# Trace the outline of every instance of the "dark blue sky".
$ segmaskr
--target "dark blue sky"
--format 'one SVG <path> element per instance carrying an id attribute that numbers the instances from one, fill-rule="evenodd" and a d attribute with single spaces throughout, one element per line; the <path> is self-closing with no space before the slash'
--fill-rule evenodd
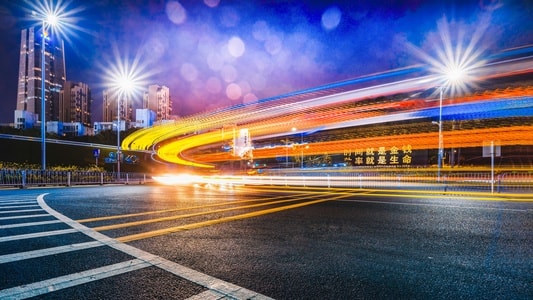
<path id="1" fill-rule="evenodd" d="M 92 1 L 68 0 L 60 2 L 70 9 L 80 9 L 73 17 L 77 28 L 68 28 L 65 49 L 68 80 L 87 82 L 93 91 L 93 121 L 101 120 L 102 89 L 110 83 L 105 74 L 110 66 L 117 65 L 119 61 L 138 59 L 144 89 L 149 83 L 169 86 L 174 105 L 174 114 L 185 115 L 273 96 L 292 91 L 419 63 L 421 59 L 406 45 L 411 44 L 430 54 L 434 54 L 442 44 L 438 31 L 448 27 L 452 43 L 480 38 L 475 46 L 489 54 L 508 48 L 533 44 L 533 3 L 527 0 L 485 0 L 429 1 L 417 0 L 395 1 L 391 0 L 331 1 L 252 1 L 196 0 L 184 1 L 98 0 Z M 33 22 L 27 18 L 31 4 L 42 0 L 27 1 L 0 0 L 0 31 L 2 38 L 0 45 L 0 123 L 12 122 L 16 101 L 20 30 Z M 131 97 L 140 104 L 142 97 L 140 93 Z M 120 59 L 114 55 L 113 49 L 118 50 Z"/>

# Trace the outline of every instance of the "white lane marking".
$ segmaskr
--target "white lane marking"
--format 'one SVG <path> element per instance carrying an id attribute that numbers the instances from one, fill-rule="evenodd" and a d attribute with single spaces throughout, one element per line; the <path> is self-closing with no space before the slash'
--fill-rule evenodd
<path id="1" fill-rule="evenodd" d="M 0 204 L 1 202 L 18 201 L 31 201 L 31 200 L 35 201 L 35 199 L 38 194 L 34 194 L 32 195 L 4 195 L 0 196 Z M 16 198 L 13 197 L 17 196 L 16 197 Z"/>
<path id="2" fill-rule="evenodd" d="M 14 241 L 17 240 L 28 239 L 42 237 L 57 235 L 73 233 L 77 233 L 77 230 L 73 229 L 65 229 L 63 230 L 59 230 L 43 232 L 27 234 L 17 235 L 10 236 L 0 237 L 0 242 Z"/>
<path id="3" fill-rule="evenodd" d="M 188 298 L 185 300 L 216 300 L 223 299 L 224 295 L 211 290 L 208 290 L 203 292 Z"/>
<path id="4" fill-rule="evenodd" d="M 32 209 L 18 210 L 4 211 L 0 211 L 0 214 L 17 213 L 32 212 L 38 211 L 42 211 L 43 210 L 39 208 L 37 209 Z"/>
<path id="5" fill-rule="evenodd" d="M 38 203 L 43 209 L 56 218 L 62 221 L 76 230 L 83 233 L 96 240 L 115 249 L 130 255 L 185 279 L 214 291 L 216 293 L 220 293 L 231 299 L 251 299 L 266 300 L 271 298 L 233 284 L 194 270 L 137 248 L 120 242 L 81 224 L 61 214 L 50 207 L 45 203 L 44 198 L 46 194 L 40 194 L 37 198 Z"/>
<path id="6" fill-rule="evenodd" d="M 0 195 L 0 201 L 5 201 L 9 200 L 10 201 L 14 201 L 13 199 L 13 195 L 2 195 L 1 197 Z M 20 199 L 28 199 L 35 200 L 35 195 L 19 195 L 21 196 L 16 196 Z M 2 199 L 8 199 L 6 200 L 1 200 Z"/>
<path id="7" fill-rule="evenodd" d="M 140 259 L 134 259 L 128 261 L 93 269 L 54 278 L 38 282 L 23 285 L 11 288 L 0 290 L 0 298 L 17 299 L 21 299 L 38 296 L 44 294 L 63 289 L 102 279 L 121 274 L 137 270 L 151 266 L 150 264 Z"/>
<path id="8" fill-rule="evenodd" d="M 1 217 L 0 220 L 11 220 L 15 219 L 30 218 L 35 218 L 40 217 L 51 216 L 48 214 L 38 214 L 34 215 L 23 215 L 7 217 Z"/>
<path id="9" fill-rule="evenodd" d="M 50 224 L 63 223 L 59 220 L 48 220 L 50 221 L 31 222 L 14 224 L 2 225 L 0 225 L 0 229 L 16 228 L 33 226 L 37 226 Z"/>
<path id="10" fill-rule="evenodd" d="M 0 256 L 0 264 L 5 263 L 13 262 L 28 259 L 35 258 L 58 254 L 98 247 L 103 246 L 102 242 L 94 241 L 89 242 L 80 243 L 43 249 L 4 255 Z"/>
<path id="11" fill-rule="evenodd" d="M 17 200 L 7 200 L 9 201 L 4 200 L 0 200 L 0 206 L 16 204 L 29 204 L 36 203 L 35 199 L 21 199 Z"/>
<path id="12" fill-rule="evenodd" d="M 16 205 L 4 206 L 0 206 L 0 209 L 8 209 L 19 208 L 34 207 L 38 207 L 38 205 L 36 204 L 29 204 L 27 205 Z"/>

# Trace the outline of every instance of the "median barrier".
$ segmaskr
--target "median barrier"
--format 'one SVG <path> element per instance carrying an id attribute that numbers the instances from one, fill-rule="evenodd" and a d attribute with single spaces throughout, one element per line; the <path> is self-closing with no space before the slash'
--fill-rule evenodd
<path id="1" fill-rule="evenodd" d="M 123 172 L 119 174 L 112 172 L 97 172 L 75 171 L 32 170 L 8 169 L 0 169 L 0 188 L 13 187 L 23 188 L 45 186 L 64 186 L 89 185 L 120 184 L 144 184 L 151 180 L 151 176 L 143 173 L 129 173 Z"/>

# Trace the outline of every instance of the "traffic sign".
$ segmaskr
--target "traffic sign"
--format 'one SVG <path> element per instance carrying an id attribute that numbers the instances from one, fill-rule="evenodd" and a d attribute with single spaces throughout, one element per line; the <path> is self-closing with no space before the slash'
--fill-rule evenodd
<path id="1" fill-rule="evenodd" d="M 115 158 L 105 157 L 104 160 L 105 163 L 117 163 L 117 160 Z"/>

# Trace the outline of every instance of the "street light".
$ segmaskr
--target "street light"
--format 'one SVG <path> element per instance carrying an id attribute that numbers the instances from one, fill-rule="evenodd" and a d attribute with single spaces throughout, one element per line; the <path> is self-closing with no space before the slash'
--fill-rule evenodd
<path id="1" fill-rule="evenodd" d="M 452 39 L 449 24 L 444 17 L 438 24 L 442 44 L 436 48 L 436 57 L 435 57 L 408 43 L 408 47 L 418 56 L 427 63 L 430 68 L 427 70 L 437 75 L 435 80 L 440 81 L 434 85 L 439 88 L 439 121 L 437 124 L 439 128 L 438 170 L 438 179 L 440 182 L 440 177 L 443 155 L 442 116 L 442 106 L 444 89 L 449 89 L 449 94 L 464 93 L 468 92 L 469 86 L 474 84 L 479 74 L 480 68 L 486 64 L 486 60 L 481 57 L 485 48 L 485 46 L 476 44 L 482 40 L 483 30 L 478 30 L 474 31 L 472 36 L 465 35 L 463 32 L 457 32 L 456 40 Z M 484 28 L 484 26 L 480 26 L 479 29 Z"/>
<path id="2" fill-rule="evenodd" d="M 120 105 L 123 100 L 140 92 L 148 83 L 147 78 L 154 73 L 146 70 L 146 64 L 141 63 L 141 57 L 139 51 L 132 60 L 128 55 L 121 53 L 116 45 L 113 46 L 113 61 L 105 61 L 105 63 L 99 66 L 104 72 L 104 80 L 111 93 L 115 95 L 117 100 L 117 179 L 120 180 L 120 156 L 121 152 L 120 133 L 120 124 L 121 118 L 120 109 Z"/>
<path id="3" fill-rule="evenodd" d="M 53 28 L 55 37 L 66 37 L 68 41 L 67 33 L 70 29 L 88 32 L 83 26 L 79 26 L 79 18 L 75 16 L 85 8 L 70 6 L 72 1 L 63 2 L 65 1 L 41 0 L 43 1 L 24 1 L 27 7 L 23 8 L 31 15 L 31 19 L 35 20 L 35 27 L 41 25 L 42 32 L 41 41 L 41 129 L 41 149 L 42 169 L 46 170 L 46 103 L 45 99 L 46 79 L 46 40 Z"/>
<path id="4" fill-rule="evenodd" d="M 443 154 L 443 143 L 442 122 L 442 113 L 443 91 L 443 86 L 440 86 L 439 91 L 440 96 L 439 99 L 439 114 L 438 129 L 439 133 L 438 134 L 438 170 L 437 179 L 440 183 L 441 179 L 441 173 Z"/>
<path id="5" fill-rule="evenodd" d="M 300 160 L 300 168 L 303 169 L 304 165 L 304 157 L 303 153 L 304 149 L 303 136 L 304 132 L 302 130 L 300 133 L 301 140 L 300 138 L 300 153 L 301 151 Z M 297 130 L 297 128 L 296 127 L 292 127 L 291 130 L 292 132 L 296 132 Z M 307 145 L 306 144 L 305 149 L 308 149 L 309 147 L 309 145 Z"/>
<path id="6" fill-rule="evenodd" d="M 284 139 L 280 141 L 285 143 L 285 153 L 286 151 L 285 160 L 285 168 L 288 168 L 288 143 L 291 142 L 288 138 L 287 136 L 285 139 Z"/>
<path id="7" fill-rule="evenodd" d="M 464 83 L 462 81 L 465 74 L 465 69 L 460 66 L 455 64 L 450 64 L 444 71 L 445 82 L 439 86 L 439 120 L 437 124 L 439 132 L 438 135 L 438 146 L 437 179 L 440 183 L 441 179 L 441 174 L 443 155 L 444 150 L 443 147 L 443 141 L 442 118 L 443 102 L 443 98 L 444 88 L 448 87 L 452 88 L 452 94 L 458 85 L 459 86 Z"/>
<path id="8" fill-rule="evenodd" d="M 46 170 L 46 114 L 45 91 L 45 84 L 46 74 L 45 67 L 46 69 L 45 58 L 46 39 L 48 36 L 48 32 L 46 28 L 47 23 L 49 28 L 50 28 L 56 25 L 59 20 L 57 15 L 52 13 L 53 14 L 48 14 L 43 18 L 42 23 L 41 46 L 41 158 L 42 170 Z"/>
<path id="9" fill-rule="evenodd" d="M 134 82 L 132 78 L 128 75 L 122 75 L 117 78 L 115 83 L 118 90 L 116 94 L 117 98 L 117 158 L 116 156 L 117 162 L 117 180 L 120 181 L 120 164 L 121 150 L 120 141 L 121 119 L 121 100 L 129 93 L 133 90 L 134 86 Z"/>
<path id="10" fill-rule="evenodd" d="M 31 16 L 30 18 L 36 21 L 35 27 L 41 26 L 42 35 L 41 36 L 41 111 L 40 115 L 41 123 L 41 154 L 42 170 L 46 169 L 46 85 L 46 41 L 53 28 L 55 36 L 66 36 L 67 29 L 82 29 L 82 27 L 75 25 L 79 19 L 74 15 L 83 10 L 83 8 L 69 7 L 70 3 L 65 3 L 61 1 L 50 1 L 44 0 L 42 1 L 25 1 L 28 7 L 24 8 Z"/>
<path id="11" fill-rule="evenodd" d="M 120 156 L 121 152 L 120 141 L 120 115 L 120 92 L 117 96 L 117 154 L 116 158 L 117 162 L 117 180 L 120 181 Z"/>

